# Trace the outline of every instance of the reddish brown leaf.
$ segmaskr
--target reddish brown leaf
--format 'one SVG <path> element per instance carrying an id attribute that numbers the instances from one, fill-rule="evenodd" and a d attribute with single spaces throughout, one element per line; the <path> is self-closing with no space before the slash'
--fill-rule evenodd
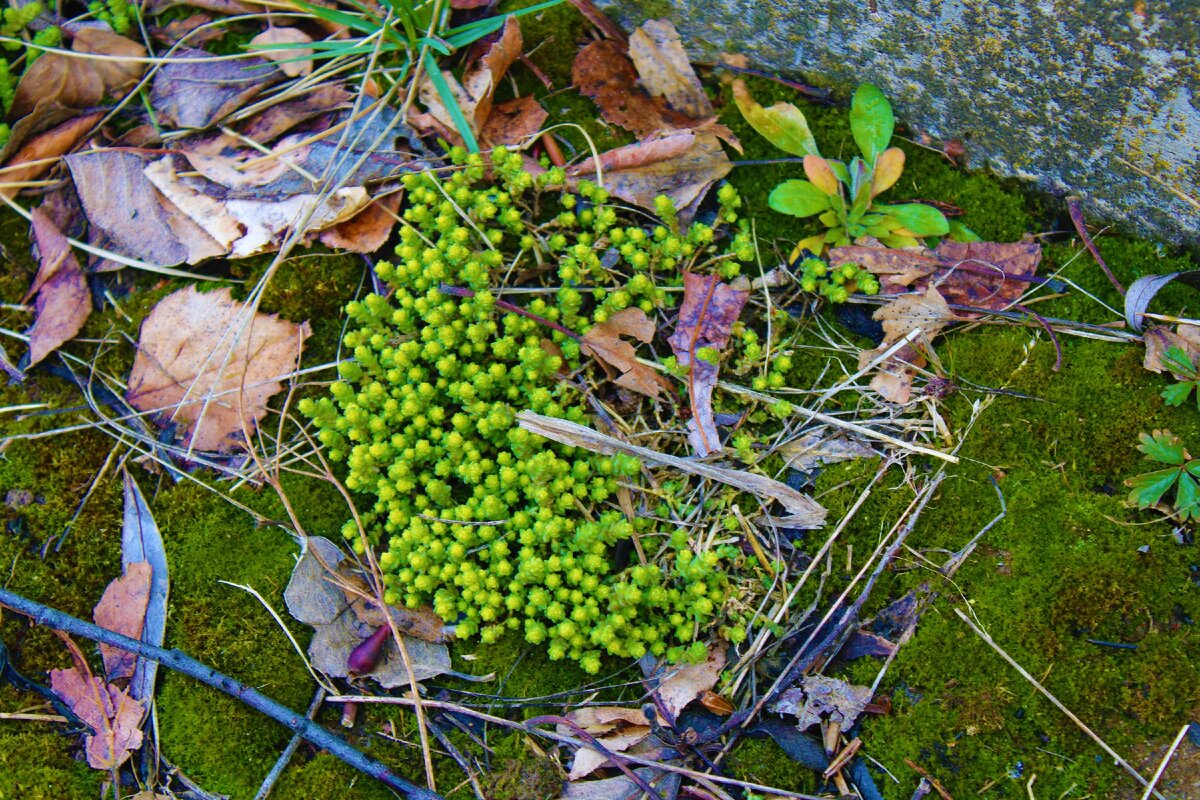
<path id="1" fill-rule="evenodd" d="M 127 567 L 123 576 L 111 581 L 93 612 L 93 617 L 97 625 L 134 639 L 140 639 L 144 625 L 146 612 L 150 597 L 152 569 L 148 562 L 131 562 Z M 100 643 L 100 648 L 108 680 L 131 677 L 135 669 L 137 656 L 124 650 Z"/>
<path id="2" fill-rule="evenodd" d="M 71 119 L 45 131 L 23 144 L 0 171 L 0 183 L 13 184 L 34 180 L 47 172 L 54 164 L 54 160 L 73 149 L 104 115 L 101 111 Z M 14 197 L 20 188 L 16 186 L 0 187 L 0 193 L 9 198 Z"/>
<path id="3" fill-rule="evenodd" d="M 522 54 L 522 38 L 517 17 L 509 16 L 500 35 L 478 62 L 469 68 L 460 84 L 449 71 L 443 70 L 443 75 L 463 114 L 470 124 L 473 132 L 480 134 L 491 113 L 494 93 L 506 71 Z M 432 117 L 448 131 L 454 132 L 457 126 L 432 81 L 425 75 L 420 88 L 419 98 Z M 460 137 L 454 134 L 453 141 L 461 141 Z"/>
<path id="4" fill-rule="evenodd" d="M 720 716 L 728 716 L 732 714 L 735 709 L 731 702 L 719 695 L 709 690 L 702 693 L 700 697 L 701 704 L 709 711 Z"/>
<path id="5" fill-rule="evenodd" d="M 297 325 L 272 315 L 257 313 L 250 318 L 244 305 L 234 300 L 228 288 L 201 294 L 191 285 L 161 300 L 142 324 L 137 353 L 128 383 L 127 398 L 137 410 L 152 412 L 181 424 L 188 446 L 200 450 L 222 450 L 241 446 L 244 429 L 251 430 L 267 412 L 267 400 L 282 388 L 278 378 L 294 370 L 299 360 L 302 342 L 311 334 L 307 323 Z"/>
<path id="6" fill-rule="evenodd" d="M 42 210 L 34 209 L 31 216 L 34 237 L 38 247 L 40 266 L 29 294 L 37 293 L 35 321 L 28 331 L 29 339 L 29 367 L 38 363 L 81 330 L 91 311 L 91 298 L 85 277 L 67 239 Z"/>
<path id="7" fill-rule="evenodd" d="M 607 16 L 590 0 L 570 0 L 571 4 L 600 31 L 608 38 L 624 43 L 627 37 L 619 25 Z"/>
<path id="8" fill-rule="evenodd" d="M 1194 364 L 1200 362 L 1200 327 L 1186 324 L 1179 324 L 1174 332 L 1164 326 L 1152 326 L 1147 328 L 1143 337 L 1145 347 L 1144 368 L 1150 371 L 1163 372 L 1166 368 L 1163 359 L 1167 349 L 1173 346 L 1180 348 Z M 1177 379 L 1182 380 L 1184 376 L 1176 375 Z"/>
<path id="9" fill-rule="evenodd" d="M 394 193 L 375 200 L 350 219 L 320 233 L 320 241 L 327 246 L 362 253 L 373 253 L 384 246 L 396 222 L 400 199 L 399 193 Z"/>
<path id="10" fill-rule="evenodd" d="M 724 644 L 714 644 L 709 646 L 705 660 L 697 664 L 685 664 L 668 668 L 667 675 L 658 686 L 657 694 L 667 712 L 675 719 L 697 696 L 713 687 L 720 676 L 726 664 L 726 648 Z"/>
<path id="11" fill-rule="evenodd" d="M 639 85 L 638 73 L 628 55 L 624 44 L 611 40 L 603 40 L 589 44 L 580 50 L 573 64 L 572 79 L 581 93 L 595 101 L 606 121 L 631 131 L 640 138 L 645 138 L 654 132 L 687 129 L 701 122 L 669 107 L 664 98 L 649 96 Z"/>
<path id="12" fill-rule="evenodd" d="M 616 384 L 656 399 L 663 389 L 671 390 L 671 383 L 649 367 L 638 362 L 633 345 L 619 337 L 629 336 L 641 342 L 648 342 L 653 338 L 655 331 L 654 323 L 639 308 L 627 308 L 615 314 L 606 321 L 592 328 L 583 338 L 581 348 L 585 354 L 594 356 L 607 367 L 611 367 L 617 371 Z"/>
<path id="13" fill-rule="evenodd" d="M 651 139 L 620 147 L 602 153 L 599 158 L 599 164 L 603 174 L 640 168 L 679 157 L 691 150 L 696 143 L 696 134 L 690 131 L 674 133 L 660 138 Z M 570 168 L 568 175 L 586 177 L 595 174 L 597 159 L 592 156 L 584 161 Z"/>
<path id="14" fill-rule="evenodd" d="M 882 293 L 891 294 L 903 292 L 916 281 L 932 274 L 944 265 L 926 248 L 914 248 L 900 249 L 888 248 L 877 243 L 873 245 L 850 245 L 833 248 L 828 253 L 829 265 L 834 267 L 849 263 L 861 266 L 879 278 Z"/>
<path id="15" fill-rule="evenodd" d="M 1041 245 L 1035 242 L 995 243 L 991 242 L 955 242 L 947 239 L 942 241 L 934 252 L 951 271 L 949 278 L 939 281 L 938 288 L 948 303 L 994 310 L 1004 309 L 1015 303 L 1030 286 L 1028 282 L 1012 279 L 1008 276 L 1029 277 L 1035 274 L 1041 258 Z"/>
<path id="16" fill-rule="evenodd" d="M 712 408 L 712 392 L 717 382 L 718 366 L 695 356 L 700 348 L 711 348 L 719 352 L 725 348 L 732 328 L 749 297 L 749 291 L 737 291 L 714 276 L 684 272 L 684 298 L 674 332 L 668 340 L 681 367 L 689 367 L 688 387 L 693 416 L 688 422 L 689 442 L 701 458 L 720 451 L 721 445 Z"/>
<path id="17" fill-rule="evenodd" d="M 499 145 L 513 145 L 520 144 L 541 129 L 548 115 L 544 108 L 531 96 L 524 96 L 493 106 L 481 133 L 481 137 L 489 143 Z"/>
<path id="18" fill-rule="evenodd" d="M 329 84 L 320 86 L 311 92 L 300 97 L 275 104 L 249 119 L 241 128 L 241 133 L 251 140 L 260 144 L 267 144 L 288 131 L 296 125 L 315 116 L 333 111 L 346 105 L 353 96 L 341 86 Z"/>
<path id="19" fill-rule="evenodd" d="M 141 746 L 143 736 L 140 726 L 145 713 L 145 706 L 131 697 L 128 692 L 117 688 L 88 673 L 82 672 L 77 668 L 50 671 L 50 682 L 52 690 L 69 705 L 74 713 L 95 732 L 85 737 L 85 747 L 88 764 L 96 769 L 109 770 L 117 768 L 127 760 L 131 752 Z"/>

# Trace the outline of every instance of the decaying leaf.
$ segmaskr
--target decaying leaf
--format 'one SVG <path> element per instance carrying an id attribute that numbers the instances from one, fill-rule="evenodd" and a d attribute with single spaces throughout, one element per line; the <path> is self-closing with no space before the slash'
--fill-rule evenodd
<path id="1" fill-rule="evenodd" d="M 240 126 L 240 131 L 247 139 L 264 145 L 268 144 L 300 123 L 317 116 L 331 112 L 344 106 L 352 99 L 351 93 L 337 84 L 321 84 L 308 93 L 273 104 L 256 114 Z"/>
<path id="2" fill-rule="evenodd" d="M 641 309 L 631 307 L 618 312 L 604 322 L 594 327 L 584 336 L 581 347 L 584 353 L 596 357 L 606 368 L 611 367 L 616 371 L 615 384 L 656 399 L 664 389 L 670 394 L 672 387 L 670 382 L 651 368 L 638 362 L 634 346 L 620 337 L 627 336 L 644 343 L 651 341 L 655 332 L 654 324 Z"/>
<path id="3" fill-rule="evenodd" d="M 264 57 L 277 62 L 280 70 L 289 77 L 296 77 L 310 74 L 314 68 L 312 58 L 303 59 L 314 54 L 311 48 L 289 48 L 287 49 L 271 49 L 259 50 Z M 251 39 L 248 44 L 252 48 L 265 45 L 287 44 L 291 45 L 311 43 L 313 38 L 297 28 L 271 26 Z"/>
<path id="4" fill-rule="evenodd" d="M 803 679 L 800 686 L 786 691 L 770 709 L 774 712 L 798 716 L 797 726 L 802 730 L 825 721 L 838 723 L 843 730 L 849 729 L 864 711 L 871 698 L 870 687 L 849 684 L 839 679 L 820 675 L 810 675 Z"/>
<path id="5" fill-rule="evenodd" d="M 1155 295 L 1165 286 L 1173 281 L 1178 280 L 1195 288 L 1200 288 L 1200 270 L 1190 270 L 1160 275 L 1150 275 L 1139 278 L 1130 285 L 1125 296 L 1125 314 L 1126 320 L 1132 329 L 1141 332 L 1143 317 Z"/>
<path id="6" fill-rule="evenodd" d="M 732 328 L 749 297 L 749 292 L 735 290 L 715 276 L 684 272 L 684 298 L 674 331 L 668 340 L 680 366 L 689 368 L 688 389 L 693 416 L 687 422 L 689 443 L 699 456 L 704 457 L 720 451 L 722 447 L 712 408 L 712 393 L 717 381 L 718 365 L 696 354 L 703 348 L 719 353 L 725 349 Z"/>
<path id="7" fill-rule="evenodd" d="M 714 183 L 727 175 L 732 169 L 732 165 L 716 137 L 709 133 L 697 133 L 691 147 L 674 156 L 637 165 L 618 168 L 604 175 L 604 185 L 614 196 L 648 209 L 654 209 L 654 199 L 660 195 L 669 197 L 678 212 L 679 223 L 684 226 L 691 221 L 703 196 Z M 631 163 L 636 159 L 629 157 L 644 154 L 636 150 L 641 145 L 631 145 L 618 149 L 626 151 L 613 156 L 614 160 Z M 670 136 L 672 146 L 676 146 L 680 140 Z"/>
<path id="8" fill-rule="evenodd" d="M 495 145 L 519 145 L 540 130 L 548 117 L 548 113 L 536 99 L 531 96 L 524 96 L 493 106 L 481 132 L 481 138 Z"/>
<path id="9" fill-rule="evenodd" d="M 877 454 L 866 442 L 848 435 L 827 435 L 817 429 L 790 440 L 779 447 L 776 451 L 790 468 L 803 472 L 807 472 L 822 465 L 858 458 L 869 458 Z"/>
<path id="10" fill-rule="evenodd" d="M 1173 332 L 1167 326 L 1152 326 L 1147 328 L 1143 336 L 1145 351 L 1143 365 L 1146 370 L 1156 372 L 1167 371 L 1163 358 L 1170 347 L 1178 347 L 1195 364 L 1200 362 L 1200 326 L 1180 323 Z M 1183 375 L 1175 377 L 1182 379 Z"/>
<path id="11" fill-rule="evenodd" d="M 610 752 L 624 752 L 647 739 L 652 732 L 652 728 L 642 710 L 613 707 L 586 707 L 567 713 L 566 718 L 592 736 Z M 572 781 L 585 777 L 608 762 L 608 757 L 599 751 L 588 747 L 581 747 L 575 754 L 568 777 Z M 566 735 L 577 735 L 572 727 L 559 724 L 558 731 Z"/>
<path id="12" fill-rule="evenodd" d="M 580 92 L 594 101 L 606 121 L 630 131 L 640 139 L 648 137 L 655 132 L 687 129 L 700 122 L 668 106 L 664 98 L 652 98 L 639 87 L 638 72 L 629 58 L 624 43 L 612 40 L 594 41 L 580 49 L 573 63 L 572 78 Z"/>
<path id="13" fill-rule="evenodd" d="M 0 182 L 7 184 L 16 184 L 37 179 L 51 169 L 54 160 L 72 150 L 104 116 L 101 111 L 72 118 L 36 136 L 23 144 L 12 156 L 0 171 Z M 10 199 L 19 191 L 19 186 L 10 185 L 0 188 L 0 194 Z"/>
<path id="14" fill-rule="evenodd" d="M 147 603 L 139 638 L 145 642 L 160 647 L 164 644 L 169 586 L 168 567 L 162 537 L 139 486 L 130 473 L 126 469 L 123 473 L 124 493 L 124 506 L 122 532 L 122 564 L 126 572 L 137 564 L 147 564 L 151 571 Z M 139 700 L 150 700 L 153 696 L 158 663 L 150 659 L 138 659 L 129 687 L 131 696 Z"/>
<path id="15" fill-rule="evenodd" d="M 206 129 L 241 107 L 251 98 L 263 91 L 283 74 L 272 62 L 259 58 L 238 59 L 233 61 L 213 59 L 209 53 L 201 50 L 184 48 L 175 50 L 154 76 L 151 91 L 151 103 L 161 124 L 181 128 Z"/>
<path id="16" fill-rule="evenodd" d="M 666 466 L 716 481 L 753 494 L 765 500 L 777 500 L 791 515 L 786 523 L 789 527 L 818 528 L 824 524 L 827 511 L 811 498 L 778 481 L 756 474 L 677 457 L 627 443 L 579 424 L 526 411 L 518 412 L 517 419 L 520 427 L 551 440 L 606 455 L 621 453 L 639 458 L 645 463 Z"/>
<path id="17" fill-rule="evenodd" d="M 84 275 L 67 239 L 42 210 L 34 209 L 31 215 L 33 234 L 38 247 L 40 264 L 30 294 L 36 291 L 35 320 L 29 331 L 29 367 L 37 364 L 80 331 L 89 316 L 91 308 L 91 295 Z"/>
<path id="18" fill-rule="evenodd" d="M 52 690 L 69 705 L 74 713 L 94 731 L 85 737 L 85 750 L 88 763 L 95 769 L 112 770 L 124 763 L 132 752 L 142 745 L 143 735 L 140 728 L 146 709 L 145 705 L 131 697 L 127 691 L 118 689 L 95 676 L 81 671 L 78 667 L 50 670 L 50 682 Z"/>
<path id="19" fill-rule="evenodd" d="M 906 403 L 911 396 L 912 382 L 916 369 L 925 366 L 927 359 L 923 352 L 931 347 L 930 343 L 955 316 L 937 289 L 931 286 L 922 294 L 902 295 L 876 311 L 873 317 L 882 323 L 885 335 L 879 347 L 861 352 L 859 356 L 859 367 L 864 367 L 899 341 L 918 331 L 913 342 L 904 345 L 880 364 L 870 386 L 885 399 L 894 403 Z"/>
<path id="20" fill-rule="evenodd" d="M 100 104 L 106 96 L 118 96 L 138 82 L 145 69 L 145 64 L 137 60 L 146 57 L 145 48 L 136 42 L 102 28 L 80 28 L 74 34 L 72 48 L 75 52 L 97 55 L 105 58 L 88 59 L 44 52 L 21 76 L 9 113 L 9 119 L 17 119 L 34 113 L 39 106 L 55 103 L 71 109 L 86 110 Z"/>
<path id="21" fill-rule="evenodd" d="M 678 33 L 669 19 L 648 20 L 629 36 L 629 55 L 641 79 L 641 85 L 650 95 L 663 97 L 670 107 L 695 119 L 706 118 L 713 114 L 713 108 L 689 61 Z"/>
<path id="22" fill-rule="evenodd" d="M 209 451 L 239 448 L 245 430 L 251 430 L 267 412 L 267 400 L 282 388 L 280 379 L 295 369 L 299 361 L 302 343 L 311 333 L 307 323 L 297 324 L 261 312 L 248 317 L 248 308 L 233 299 L 229 288 L 201 294 L 191 285 L 160 300 L 142 324 L 137 353 L 125 396 L 135 408 L 180 423 L 188 447 Z"/>
<path id="23" fill-rule="evenodd" d="M 334 543 L 321 537 L 309 537 L 284 593 L 285 604 L 293 617 L 316 629 L 308 651 L 314 667 L 332 677 L 349 677 L 348 661 L 351 652 L 374 632 L 379 625 L 370 625 L 359 618 L 343 590 L 334 582 L 349 579 L 349 560 Z M 421 681 L 450 671 L 451 665 L 448 650 L 444 644 L 428 642 L 402 633 L 416 680 Z M 375 669 L 364 674 L 388 689 L 409 685 L 408 672 L 394 643 L 389 641 Z"/>
<path id="24" fill-rule="evenodd" d="M 568 782 L 564 790 L 562 800 L 638 800 L 645 795 L 644 790 L 633 780 L 624 774 L 613 777 L 597 780 Z M 680 774 L 646 767 L 639 767 L 632 772 L 655 789 L 664 800 L 673 800 L 678 791 L 681 780 Z"/>
<path id="25" fill-rule="evenodd" d="M 768 108 L 762 106 L 752 97 L 743 80 L 738 79 L 733 82 L 732 91 L 734 99 L 745 119 L 763 136 L 777 147 L 796 156 L 820 155 L 815 139 L 802 112 L 790 103 L 778 103 Z"/>
<path id="26" fill-rule="evenodd" d="M 386 243 L 397 220 L 400 200 L 400 193 L 393 193 L 373 201 L 351 218 L 321 232 L 320 241 L 327 246 L 362 253 L 372 253 L 381 249 Z"/>
<path id="27" fill-rule="evenodd" d="M 726 648 L 724 643 L 709 645 L 706 660 L 697 664 L 685 664 L 667 668 L 666 675 L 659 684 L 656 693 L 665 709 L 670 713 L 673 721 L 677 718 L 684 708 L 703 693 L 712 689 L 724 669 L 726 662 Z"/>
<path id="28" fill-rule="evenodd" d="M 111 581 L 93 612 L 93 618 L 98 626 L 134 639 L 141 638 L 150 597 L 152 569 L 146 561 L 127 564 L 123 576 Z M 137 656 L 124 650 L 101 643 L 100 647 L 107 680 L 133 677 Z"/>

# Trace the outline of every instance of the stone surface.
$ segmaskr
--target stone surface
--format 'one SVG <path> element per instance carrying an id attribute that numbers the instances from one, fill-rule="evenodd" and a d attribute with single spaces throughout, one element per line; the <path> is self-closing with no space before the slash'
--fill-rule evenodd
<path id="1" fill-rule="evenodd" d="M 694 60 L 715 60 L 721 52 L 745 54 L 754 66 L 829 86 L 844 98 L 862 80 L 877 83 L 890 98 L 900 121 L 939 140 L 962 139 L 971 165 L 1035 181 L 1045 190 L 1084 197 L 1088 219 L 1119 221 L 1128 229 L 1178 242 L 1200 243 L 1200 3 L 1195 0 L 1092 0 L 1086 3 L 1043 0 L 835 0 L 821 3 L 772 0 L 604 0 L 606 8 L 632 27 L 651 17 L 669 16 L 679 29 Z"/>

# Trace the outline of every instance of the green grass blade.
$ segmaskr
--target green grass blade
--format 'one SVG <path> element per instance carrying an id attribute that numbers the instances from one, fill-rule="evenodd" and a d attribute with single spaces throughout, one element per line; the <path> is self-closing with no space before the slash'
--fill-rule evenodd
<path id="1" fill-rule="evenodd" d="M 442 102 L 451 116 L 465 145 L 471 153 L 479 153 L 479 147 L 472 130 L 465 116 L 438 65 L 432 54 L 426 50 L 423 61 L 425 70 L 437 91 Z"/>

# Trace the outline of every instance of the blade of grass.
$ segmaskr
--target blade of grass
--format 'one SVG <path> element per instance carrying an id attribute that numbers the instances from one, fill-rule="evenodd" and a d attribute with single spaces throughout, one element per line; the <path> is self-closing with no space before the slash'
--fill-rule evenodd
<path id="1" fill-rule="evenodd" d="M 423 60 L 425 71 L 454 122 L 469 152 L 478 153 L 479 147 L 472 130 L 450 87 L 432 55 L 426 50 L 423 55 Z"/>

